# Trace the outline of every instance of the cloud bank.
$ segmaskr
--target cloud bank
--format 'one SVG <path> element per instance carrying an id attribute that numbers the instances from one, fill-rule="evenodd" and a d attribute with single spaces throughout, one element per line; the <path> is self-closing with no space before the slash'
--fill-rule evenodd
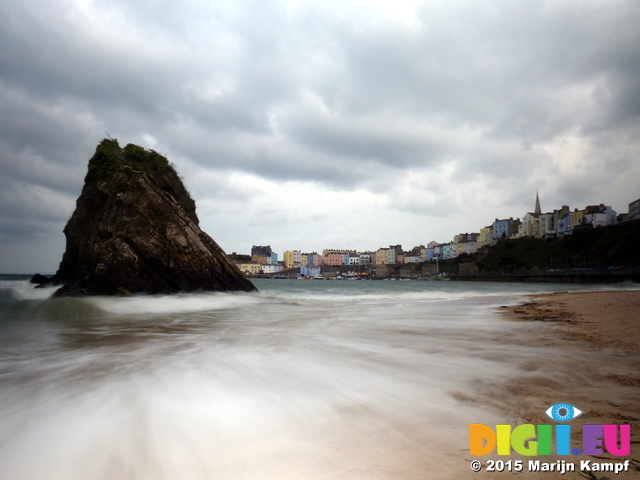
<path id="1" fill-rule="evenodd" d="M 63 227 L 80 192 L 87 162 L 100 139 L 106 136 L 156 149 L 173 161 L 195 197 L 202 226 L 228 251 L 248 252 L 252 244 L 269 244 L 277 250 L 334 247 L 370 249 L 399 242 L 408 247 L 433 240 L 446 241 L 458 232 L 477 231 L 496 217 L 518 217 L 532 209 L 537 188 L 545 210 L 604 202 L 621 212 L 639 196 L 640 112 L 640 4 L 634 1 L 596 2 L 418 2 L 217 1 L 185 1 L 29 0 L 0 4 L 0 271 L 55 271 L 64 247 Z"/>

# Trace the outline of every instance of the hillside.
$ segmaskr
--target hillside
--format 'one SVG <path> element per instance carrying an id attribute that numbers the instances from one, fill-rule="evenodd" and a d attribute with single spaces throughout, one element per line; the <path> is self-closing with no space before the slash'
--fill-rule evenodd
<path id="1" fill-rule="evenodd" d="M 516 273 L 525 269 L 537 268 L 542 270 L 557 269 L 632 267 L 640 266 L 640 221 L 632 221 L 613 226 L 590 229 L 576 229 L 570 237 L 557 239 L 546 239 L 526 238 L 501 240 L 496 244 L 458 262 L 476 262 L 481 273 Z"/>

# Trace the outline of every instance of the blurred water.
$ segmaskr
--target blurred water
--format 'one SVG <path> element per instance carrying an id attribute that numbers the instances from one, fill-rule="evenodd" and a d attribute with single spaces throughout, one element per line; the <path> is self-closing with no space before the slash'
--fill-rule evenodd
<path id="1" fill-rule="evenodd" d="M 526 294 L 559 290 L 589 290 L 594 286 L 433 282 L 256 280 L 260 293 L 210 293 L 120 298 L 46 299 L 53 289 L 32 289 L 24 277 L 0 275 L 0 479 L 157 479 L 438 478 L 437 456 L 466 448 L 467 423 L 498 420 L 500 413 L 466 403 L 454 394 L 478 381 L 504 382 L 517 368 L 512 359 L 536 353 L 501 339 L 520 336 L 524 325 L 499 319 L 494 307 L 519 302 Z"/>

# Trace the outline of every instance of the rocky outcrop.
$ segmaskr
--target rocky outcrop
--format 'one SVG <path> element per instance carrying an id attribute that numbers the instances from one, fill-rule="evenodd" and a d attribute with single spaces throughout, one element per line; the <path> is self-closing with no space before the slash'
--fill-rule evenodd
<path id="1" fill-rule="evenodd" d="M 65 228 L 66 250 L 52 282 L 62 285 L 53 296 L 152 294 L 202 290 L 217 291 L 250 291 L 256 289 L 211 237 L 200 229 L 195 204 L 172 165 L 159 153 L 131 144 L 121 148 L 116 140 L 105 139 L 98 146 L 94 155 L 89 162 L 83 190 L 77 201 L 76 209 Z"/>
<path id="2" fill-rule="evenodd" d="M 52 278 L 47 277 L 38 273 L 37 273 L 30 279 L 30 283 L 38 284 L 39 285 L 43 285 L 48 284 L 52 282 Z"/>

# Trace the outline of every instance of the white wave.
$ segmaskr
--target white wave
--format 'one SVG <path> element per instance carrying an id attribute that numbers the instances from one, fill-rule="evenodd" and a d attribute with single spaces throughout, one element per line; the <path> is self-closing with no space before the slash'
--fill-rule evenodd
<path id="1" fill-rule="evenodd" d="M 459 387 L 471 375 L 491 369 L 494 380 L 511 372 L 511 365 L 497 366 L 464 352 L 478 341 L 477 332 L 464 339 L 407 335 L 387 326 L 384 317 L 373 316 L 369 331 L 342 321 L 327 331 L 327 321 L 311 332 L 303 314 L 287 326 L 265 321 L 256 330 L 253 316 L 239 313 L 239 321 L 222 331 L 211 325 L 208 334 L 188 335 L 175 334 L 129 343 L 71 349 L 68 343 L 42 361 L 13 365 L 0 395 L 0 479 L 105 480 L 114 478 L 203 480 L 212 478 L 234 480 L 264 478 L 275 480 L 342 478 L 409 478 L 417 467 L 405 464 L 419 458 L 460 448 L 464 443 L 468 423 L 498 420 L 477 409 L 459 404 L 446 392 Z M 202 299 L 253 297 L 249 295 L 205 294 Z M 377 476 L 379 462 L 384 461 L 390 474 Z M 428 351 L 436 346 L 447 345 L 442 354 Z M 114 304 L 136 304 L 129 299 L 115 299 Z M 413 309 L 396 314 L 401 318 L 412 315 Z M 332 311 L 329 305 L 323 312 L 323 318 Z M 272 313 L 279 318 L 281 313 L 278 308 Z"/>
<path id="2" fill-rule="evenodd" d="M 0 283 L 0 288 L 6 289 L 12 292 L 16 299 L 23 300 L 44 300 L 49 298 L 60 286 L 56 286 L 37 288 L 27 280 L 2 280 Z"/>
<path id="3" fill-rule="evenodd" d="M 258 304 L 262 301 L 260 295 L 255 293 L 231 293 L 208 292 L 204 293 L 190 293 L 171 295 L 139 295 L 128 297 L 92 297 L 86 300 L 102 310 L 115 315 L 142 314 L 160 315 L 165 314 L 188 313 L 222 310 L 246 307 Z"/>
<path id="4" fill-rule="evenodd" d="M 369 285 L 330 287 L 313 283 L 301 289 L 296 283 L 282 284 L 260 283 L 261 293 L 219 293 L 66 299 L 58 303 L 84 307 L 89 304 L 107 313 L 85 322 L 43 322 L 35 326 L 25 321 L 11 325 L 12 339 L 0 353 L 0 477 L 15 480 L 45 478 L 49 480 L 166 479 L 266 479 L 275 480 L 341 478 L 363 479 L 424 478 L 451 478 L 443 466 L 451 462 L 450 453 L 464 449 L 469 423 L 503 423 L 497 413 L 460 400 L 453 393 L 474 395 L 488 384 L 502 382 L 516 372 L 519 364 L 541 353 L 514 340 L 548 326 L 541 323 L 506 322 L 489 311 L 490 306 L 541 290 L 541 286 L 421 284 L 373 282 Z M 156 328 L 162 315 L 203 312 L 194 323 L 184 322 L 177 328 Z"/>

